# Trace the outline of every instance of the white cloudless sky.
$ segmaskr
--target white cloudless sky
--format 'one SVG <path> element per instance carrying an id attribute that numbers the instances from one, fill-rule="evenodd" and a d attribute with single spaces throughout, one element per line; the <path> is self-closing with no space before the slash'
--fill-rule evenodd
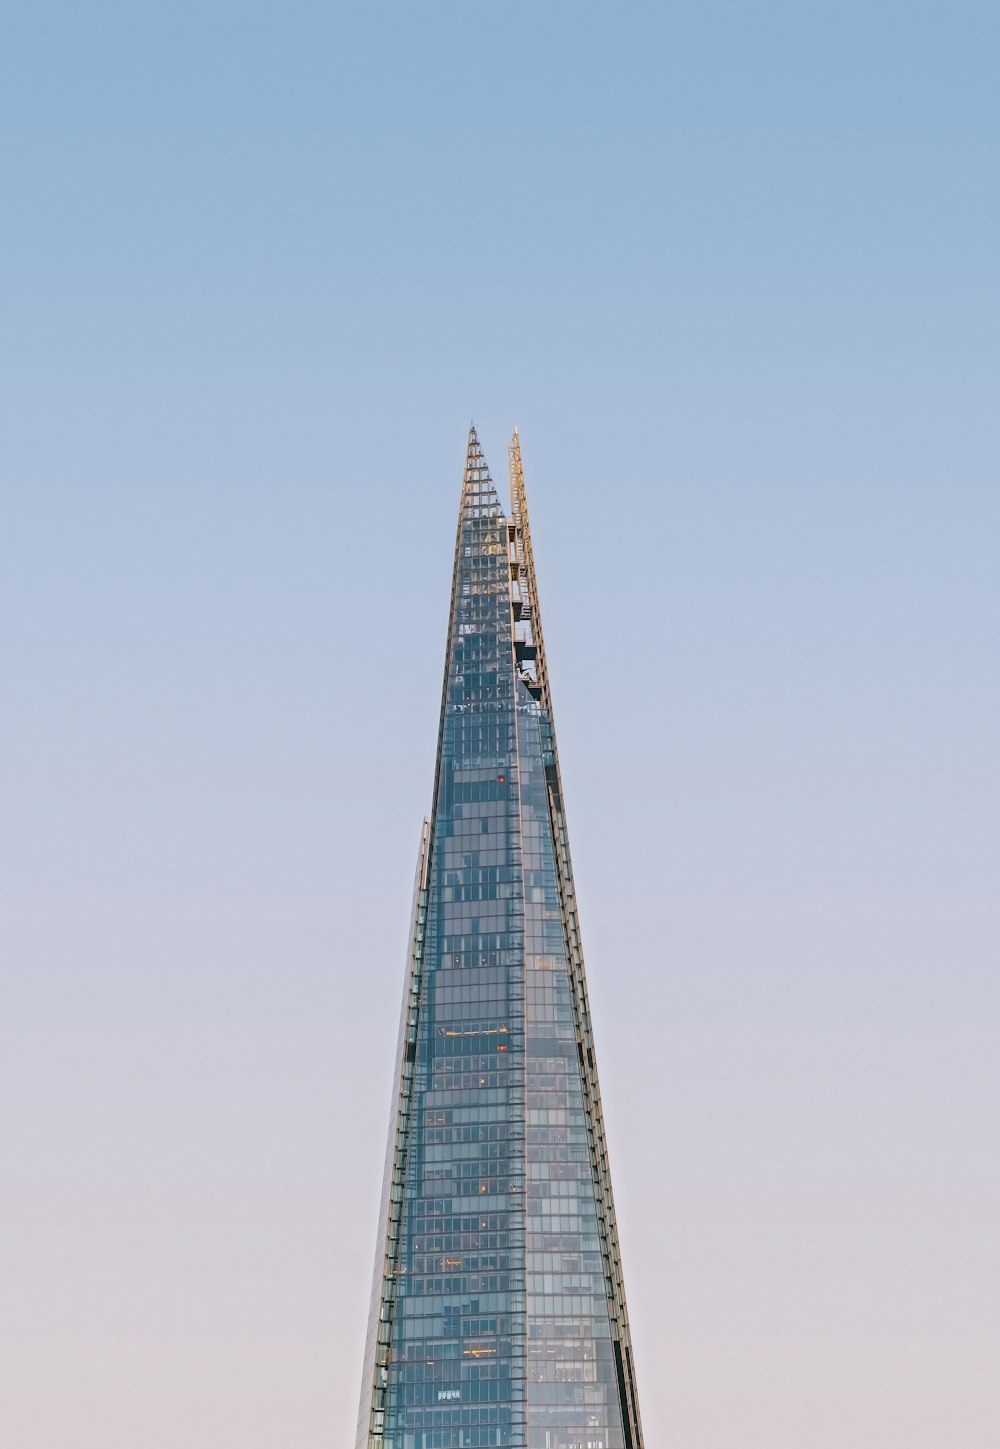
<path id="1" fill-rule="evenodd" d="M 0 894 L 0 1442 L 31 1449 L 351 1449 L 414 861 L 431 787 L 454 530 L 467 424 L 473 416 L 502 492 L 511 427 L 522 436 L 647 1442 L 654 1449 L 985 1449 L 1000 1441 L 1000 1082 L 997 1065 L 1000 697 L 997 94 L 1000 18 L 986 3 L 392 4 L 52 3 L 8 4 L 0 18 L 2 413 L 0 424 Z"/>

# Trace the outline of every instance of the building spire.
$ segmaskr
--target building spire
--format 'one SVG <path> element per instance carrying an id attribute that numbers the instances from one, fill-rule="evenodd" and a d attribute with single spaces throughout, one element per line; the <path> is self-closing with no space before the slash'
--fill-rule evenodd
<path id="1" fill-rule="evenodd" d="M 465 469 L 465 479 L 469 479 L 470 475 L 489 477 L 487 465 L 474 423 L 470 423 L 467 446 Z"/>
<path id="2" fill-rule="evenodd" d="M 473 503 L 494 510 L 499 517 L 501 511 L 499 501 L 474 423 L 470 423 L 463 480 L 463 499 L 465 503 Z"/>
<path id="3" fill-rule="evenodd" d="M 515 523 L 527 525 L 527 508 L 520 443 L 518 431 L 515 426 L 508 449 L 509 471 L 509 484 L 511 500 L 512 519 Z"/>
<path id="4" fill-rule="evenodd" d="M 518 517 L 504 518 L 473 426 L 469 432 L 455 559 L 432 811 L 420 854 L 357 1436 L 354 1449 L 393 1449 L 422 1444 L 597 1445 L 643 1449 L 615 1214 L 554 729 L 546 675 L 519 440 L 510 443 L 511 491 Z M 573 1143 L 559 1145 L 560 1130 L 536 1125 L 570 1122 Z M 488 1301 L 483 1301 L 484 1265 L 491 1267 Z M 528 1292 L 544 1276 L 547 1293 Z"/>

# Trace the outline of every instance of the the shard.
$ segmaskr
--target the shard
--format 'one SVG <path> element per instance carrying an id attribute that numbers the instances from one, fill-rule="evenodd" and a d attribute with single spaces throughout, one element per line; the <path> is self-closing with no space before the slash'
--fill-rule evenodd
<path id="1" fill-rule="evenodd" d="M 505 516 L 473 427 L 469 435 L 458 525 L 432 813 L 424 828 L 419 860 L 356 1449 L 477 1449 L 481 1446 L 519 1446 L 523 1449 L 643 1449 L 632 1356 L 518 436 L 509 445 L 511 512 Z"/>

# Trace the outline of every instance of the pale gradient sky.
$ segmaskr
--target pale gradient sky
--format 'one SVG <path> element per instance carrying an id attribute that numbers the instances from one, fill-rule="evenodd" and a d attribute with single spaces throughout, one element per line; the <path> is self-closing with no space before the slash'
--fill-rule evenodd
<path id="1" fill-rule="evenodd" d="M 359 4 L 19 3 L 0 14 L 2 381 L 0 1186 L 0 1443 L 25 1449 L 351 1449 L 413 867 L 430 794 L 455 520 L 467 423 L 474 416 L 498 482 L 515 422 L 523 441 L 648 1449 L 990 1449 L 1000 1441 L 1000 1071 L 998 1067 L 1000 258 L 1000 12 L 988 3 Z"/>

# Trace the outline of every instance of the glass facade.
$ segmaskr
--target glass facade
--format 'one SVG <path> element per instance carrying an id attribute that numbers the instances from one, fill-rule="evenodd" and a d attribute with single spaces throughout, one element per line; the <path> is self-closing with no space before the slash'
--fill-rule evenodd
<path id="1" fill-rule="evenodd" d="M 641 1449 L 642 1442 L 565 826 L 517 434 L 510 448 L 512 517 L 504 515 L 473 428 L 469 438 L 459 520 L 433 809 L 422 840 L 398 1055 L 396 1108 L 390 1136 L 356 1449 L 473 1449 L 489 1445 L 542 1449 Z"/>

